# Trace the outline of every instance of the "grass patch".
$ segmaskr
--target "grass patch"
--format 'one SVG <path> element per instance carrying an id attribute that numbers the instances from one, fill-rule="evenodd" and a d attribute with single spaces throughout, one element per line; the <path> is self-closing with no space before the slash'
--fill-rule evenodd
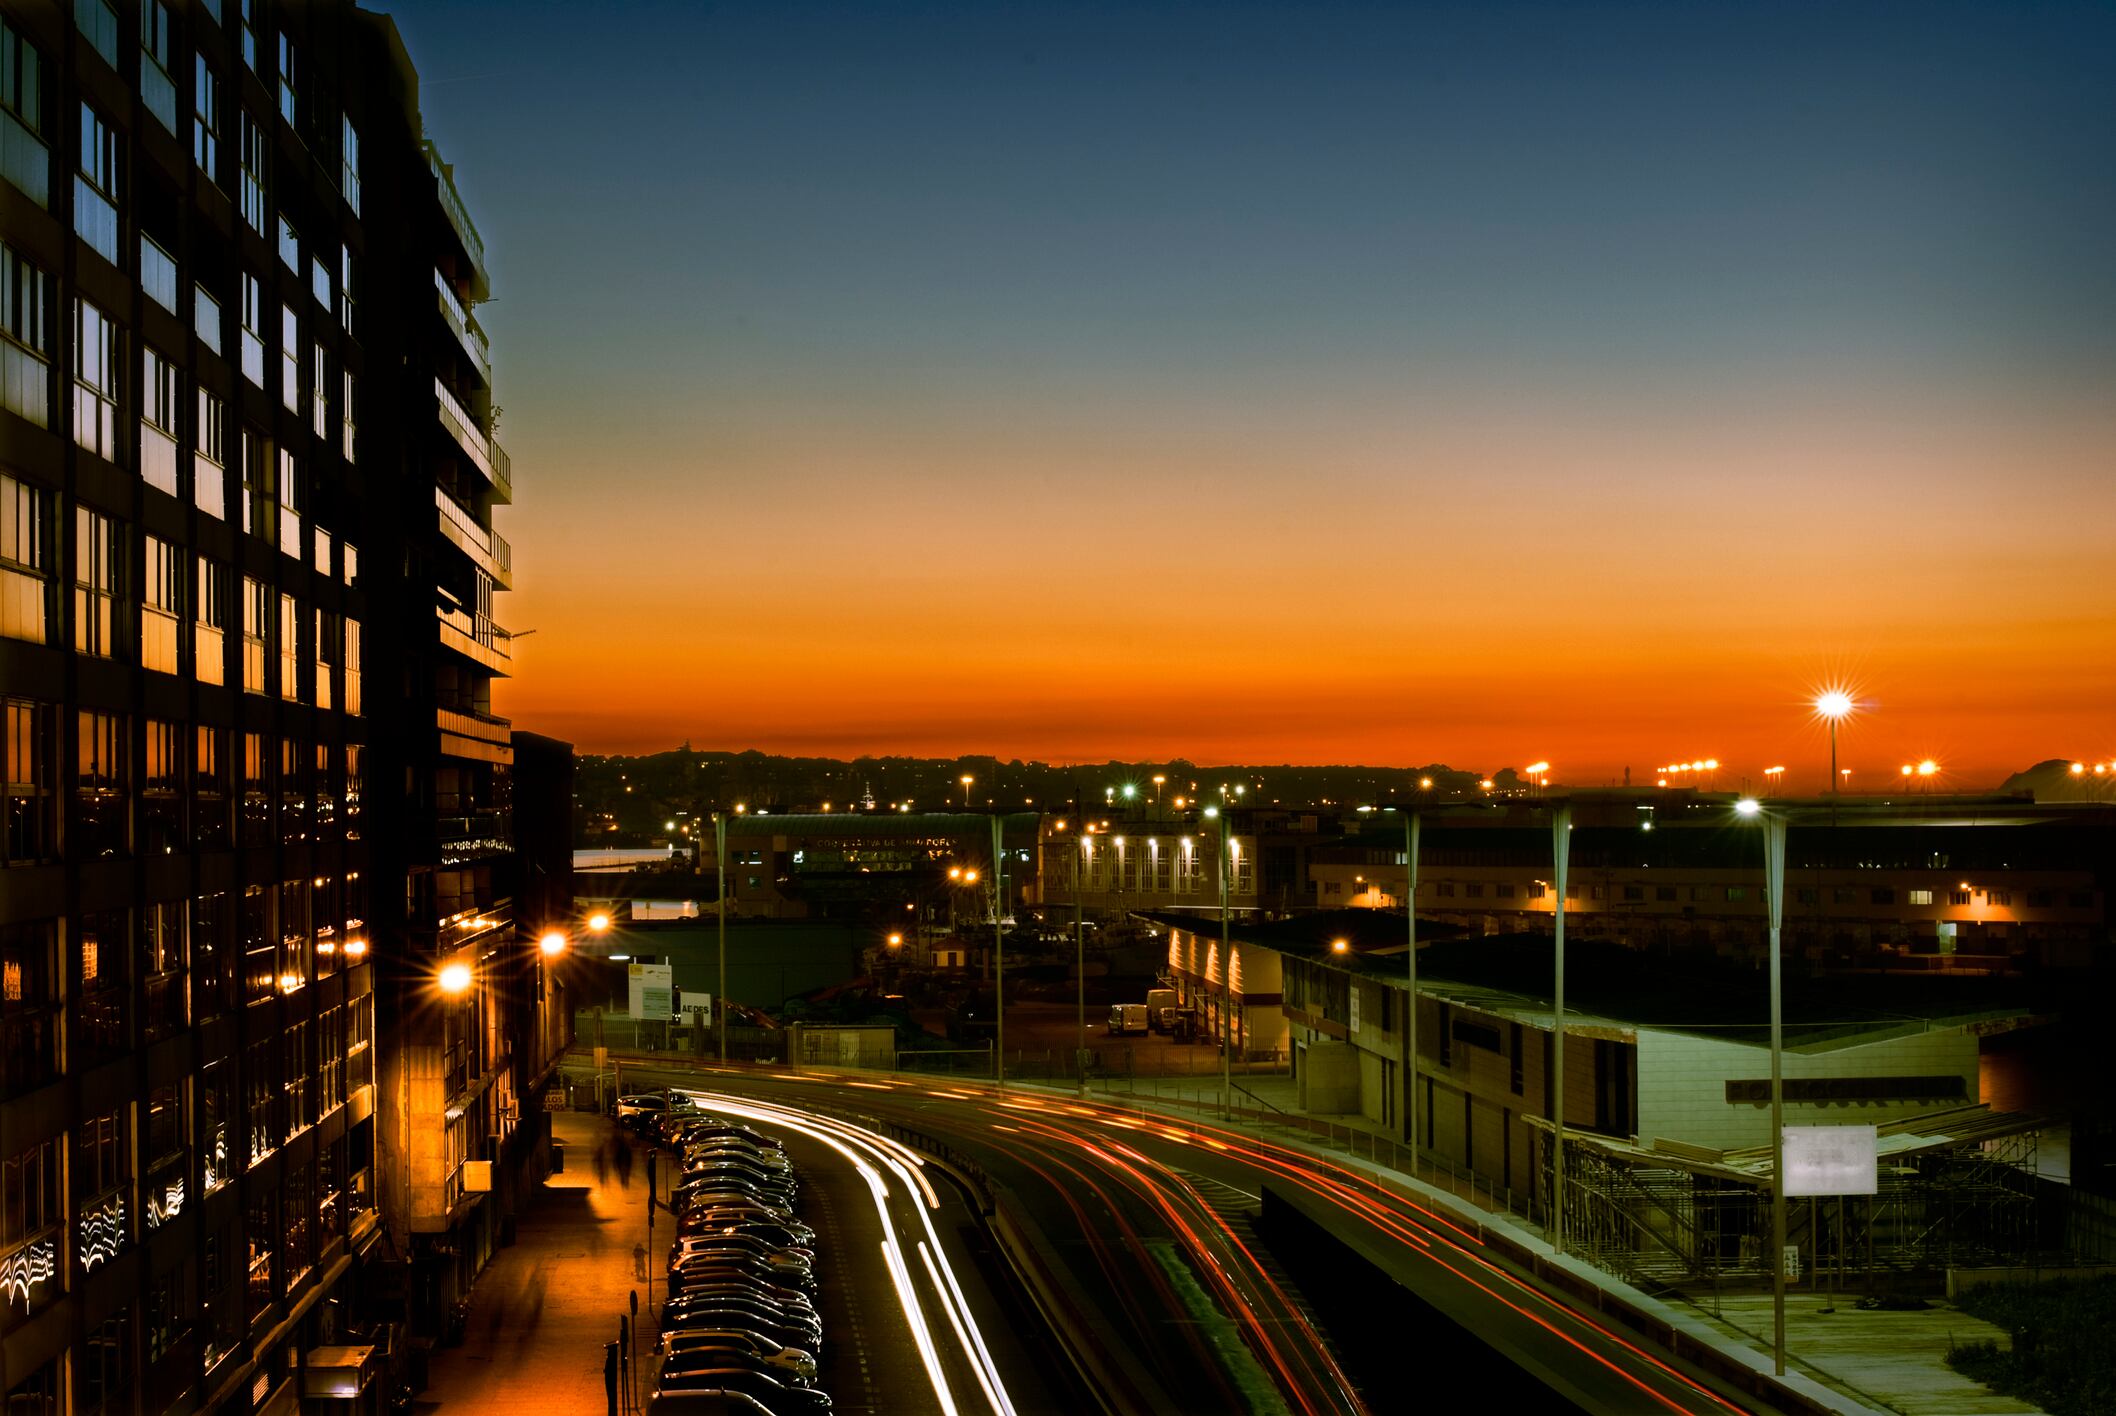
<path id="1" fill-rule="evenodd" d="M 1955 1370 L 2002 1393 L 2028 1401 L 2057 1416 L 2079 1416 L 2116 1411 L 2116 1275 L 2083 1281 L 1989 1285 L 1968 1290 L 1957 1302 L 1960 1309 L 2012 1333 L 2012 1347 L 1989 1342 L 1966 1343 L 1951 1350 L 1947 1361 Z"/>

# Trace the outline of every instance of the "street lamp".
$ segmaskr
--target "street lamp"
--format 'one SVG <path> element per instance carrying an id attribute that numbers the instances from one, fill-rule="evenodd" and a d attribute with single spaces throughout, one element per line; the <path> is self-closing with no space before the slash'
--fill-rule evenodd
<path id="1" fill-rule="evenodd" d="M 554 958 L 565 951 L 567 944 L 567 938 L 562 932 L 551 930 L 542 935 L 539 941 L 540 950 L 545 958 Z"/>
<path id="2" fill-rule="evenodd" d="M 1829 689 L 1818 695 L 1813 705 L 1816 714 L 1829 724 L 1831 751 L 1831 783 L 1833 796 L 1839 792 L 1841 781 L 1837 766 L 1837 738 L 1838 724 L 1854 710 L 1855 704 L 1849 693 L 1840 689 Z"/>
<path id="3" fill-rule="evenodd" d="M 973 775 L 963 774 L 959 780 L 964 792 L 964 804 L 966 811 L 970 804 L 970 789 L 975 779 Z"/>
<path id="4" fill-rule="evenodd" d="M 591 932 L 598 934 L 606 933 L 611 927 L 612 922 L 611 917 L 607 913 L 598 911 L 590 915 L 587 922 Z"/>
<path id="5" fill-rule="evenodd" d="M 1151 779 L 1155 787 L 1155 797 L 1156 807 L 1161 803 L 1162 789 L 1167 779 L 1165 775 L 1156 773 Z"/>
<path id="6" fill-rule="evenodd" d="M 472 971 L 467 964 L 458 962 L 445 965 L 439 972 L 437 981 L 440 991 L 447 996 L 458 996 L 468 990 L 472 981 Z"/>
<path id="7" fill-rule="evenodd" d="M 1769 923 L 1768 944 L 1770 1067 L 1770 1115 L 1772 1166 L 1772 1241 L 1771 1254 L 1774 1360 L 1776 1375 L 1785 1374 L 1785 1283 L 1784 1260 L 1786 1221 L 1784 1178 L 1783 1071 L 1781 941 L 1787 820 L 1783 813 L 1764 814 L 1760 801 L 1745 797 L 1734 804 L 1737 815 L 1746 820 L 1762 819 L 1765 829 L 1766 897 Z"/>

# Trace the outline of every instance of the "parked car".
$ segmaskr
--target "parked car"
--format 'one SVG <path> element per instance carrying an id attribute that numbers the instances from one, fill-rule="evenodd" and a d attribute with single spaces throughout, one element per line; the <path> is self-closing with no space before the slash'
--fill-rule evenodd
<path id="1" fill-rule="evenodd" d="M 790 1173 L 793 1169 L 792 1163 L 782 1152 L 716 1138 L 684 1144 L 682 1152 L 687 1161 L 705 1159 L 736 1159 L 784 1173 Z"/>
<path id="2" fill-rule="evenodd" d="M 701 1255 L 680 1260 L 670 1265 L 666 1273 L 671 1293 L 679 1293 L 695 1287 L 747 1282 L 767 1296 L 782 1301 L 802 1300 L 812 1305 L 817 1284 L 811 1272 L 788 1272 L 746 1257 L 718 1255 Z"/>
<path id="3" fill-rule="evenodd" d="M 757 1236 L 717 1229 L 691 1234 L 678 1234 L 672 1242 L 672 1250 L 696 1251 L 743 1252 L 762 1257 L 780 1255 L 797 1262 L 800 1266 L 813 1268 L 816 1253 L 810 1248 L 796 1245 L 772 1243 Z"/>
<path id="4" fill-rule="evenodd" d="M 659 1374 L 665 1379 L 681 1372 L 703 1368 L 740 1369 L 763 1373 L 791 1387 L 806 1388 L 812 1386 L 812 1379 L 803 1376 L 793 1367 L 756 1354 L 746 1348 L 724 1345 L 699 1345 L 682 1348 L 665 1357 Z"/>
<path id="5" fill-rule="evenodd" d="M 830 1398 L 819 1390 L 788 1385 L 765 1373 L 733 1368 L 700 1368 L 663 1375 L 658 1381 L 660 1391 L 665 1392 L 695 1387 L 741 1392 L 759 1399 L 777 1416 L 826 1416 L 832 1409 Z"/>
<path id="6" fill-rule="evenodd" d="M 748 1237 L 778 1247 L 813 1253 L 816 1247 L 816 1237 L 813 1230 L 797 1222 L 783 1223 L 734 1212 L 701 1208 L 685 1212 L 678 1220 L 677 1235 L 683 1237 L 715 1233 Z"/>
<path id="7" fill-rule="evenodd" d="M 819 1323 L 811 1325 L 760 1314 L 753 1309 L 730 1305 L 716 1305 L 701 1302 L 684 1307 L 677 1321 L 682 1329 L 707 1328 L 717 1330 L 736 1330 L 749 1333 L 760 1342 L 777 1345 L 781 1348 L 816 1353 L 822 1351 L 822 1337 Z"/>
<path id="8" fill-rule="evenodd" d="M 773 1410 L 746 1392 L 702 1388 L 693 1390 L 656 1391 L 650 1398 L 646 1408 L 646 1416 L 774 1416 Z"/>
<path id="9" fill-rule="evenodd" d="M 794 1208 L 797 1196 L 794 1188 L 786 1182 L 769 1181 L 735 1171 L 709 1167 L 696 1172 L 685 1172 L 680 1183 L 685 1190 L 685 1201 L 693 1194 L 716 1192 L 746 1194 L 763 1203 L 790 1209 Z"/>
<path id="10" fill-rule="evenodd" d="M 679 1238 L 671 1245 L 667 1262 L 671 1268 L 698 1258 L 740 1259 L 765 1265 L 788 1281 L 812 1277 L 814 1269 L 812 1255 L 762 1246 L 743 1244 L 722 1236 Z"/>
<path id="11" fill-rule="evenodd" d="M 773 1364 L 796 1378 L 803 1385 L 813 1384 L 817 1371 L 815 1357 L 804 1349 L 780 1345 L 751 1330 L 740 1327 L 708 1327 L 698 1326 L 663 1332 L 660 1349 L 666 1355 L 684 1351 L 718 1348 L 741 1350 Z"/>
<path id="12" fill-rule="evenodd" d="M 701 1111 L 683 1117 L 680 1124 L 671 1127 L 672 1136 L 679 1136 L 688 1141 L 716 1137 L 737 1140 L 776 1150 L 784 1150 L 784 1143 L 779 1138 L 729 1119 Z"/>
<path id="13" fill-rule="evenodd" d="M 659 1323 L 664 1330 L 699 1326 L 706 1315 L 717 1315 L 717 1320 L 704 1325 L 766 1329 L 790 1345 L 816 1352 L 822 1336 L 820 1317 L 806 1299 L 792 1303 L 777 1301 L 748 1285 L 701 1285 L 671 1297 L 664 1303 Z"/>

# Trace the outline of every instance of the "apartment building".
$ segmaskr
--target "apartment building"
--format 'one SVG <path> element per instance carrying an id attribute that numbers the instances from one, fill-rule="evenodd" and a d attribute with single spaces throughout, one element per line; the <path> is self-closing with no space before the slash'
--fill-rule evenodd
<path id="1" fill-rule="evenodd" d="M 510 729 L 490 712 L 490 683 L 509 663 L 491 603 L 512 574 L 491 510 L 511 498 L 510 468 L 491 434 L 491 360 L 473 313 L 487 286 L 478 234 L 418 120 L 416 76 L 391 23 L 337 0 L 0 0 L 0 697 L 5 697 L 5 812 L 0 823 L 0 1384 L 9 1413 L 291 1409 L 336 1350 L 446 1302 L 486 1220 L 465 1193 L 524 1111 L 504 1009 L 527 950 L 510 904 Z"/>

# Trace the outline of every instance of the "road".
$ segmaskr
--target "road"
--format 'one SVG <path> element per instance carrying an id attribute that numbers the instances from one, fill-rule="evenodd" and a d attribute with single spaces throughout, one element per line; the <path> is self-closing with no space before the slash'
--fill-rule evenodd
<path id="1" fill-rule="evenodd" d="M 1504 1351 L 1531 1355 L 1535 1375 L 1561 1400 L 1583 1410 L 1724 1413 L 1751 1409 L 1741 1398 L 1649 1349 L 1594 1315 L 1577 1311 L 1490 1252 L 1475 1233 L 1348 1167 L 1238 1131 L 1057 1096 L 962 1083 L 880 1076 L 873 1081 L 759 1069 L 674 1066 L 649 1078 L 628 1062 L 626 1077 L 776 1102 L 810 1113 L 863 1117 L 935 1138 L 968 1158 L 1009 1191 L 1049 1236 L 1075 1291 L 1089 1294 L 1127 1351 L 1129 1391 L 1112 1391 L 1113 1405 L 1134 1409 L 1327 1413 L 1389 1409 L 1401 1394 L 1360 1392 L 1333 1355 L 1317 1322 L 1239 1217 L 1269 1181 L 1296 1187 L 1353 1221 L 1374 1246 L 1398 1246 L 1417 1257 L 1421 1289 L 1462 1328 Z M 1407 1353 L 1447 1360 L 1462 1338 L 1438 1328 L 1406 1332 Z"/>

